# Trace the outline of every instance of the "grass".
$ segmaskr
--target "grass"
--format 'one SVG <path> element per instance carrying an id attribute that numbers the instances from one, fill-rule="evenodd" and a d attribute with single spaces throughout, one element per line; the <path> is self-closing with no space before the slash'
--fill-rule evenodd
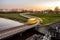
<path id="1" fill-rule="evenodd" d="M 20 20 L 25 21 L 27 20 L 27 18 L 20 16 L 19 13 L 7 13 L 3 14 L 5 13 L 0 13 L 0 17 L 7 18 L 15 20 L 20 21 Z"/>
<path id="2" fill-rule="evenodd" d="M 60 14 L 41 14 L 37 13 L 39 14 L 36 13 L 34 14 L 27 14 L 29 15 L 36 16 L 40 18 L 42 18 L 43 22 L 41 25 L 45 25 L 54 23 L 55 22 L 60 21 Z"/>
<path id="3" fill-rule="evenodd" d="M 37 13 L 33 14 L 27 14 L 29 15 L 36 16 L 43 19 L 43 23 L 40 24 L 43 25 L 50 24 L 55 22 L 60 21 L 60 14 L 42 14 Z M 27 21 L 27 18 L 20 16 L 19 13 L 0 13 L 0 17 L 2 17 L 11 19 L 19 21 L 22 20 L 23 21 Z"/>

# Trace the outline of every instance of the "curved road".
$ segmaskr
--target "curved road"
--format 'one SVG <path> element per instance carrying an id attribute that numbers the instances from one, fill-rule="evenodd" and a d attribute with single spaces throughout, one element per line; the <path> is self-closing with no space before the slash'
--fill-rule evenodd
<path id="1" fill-rule="evenodd" d="M 27 30 L 36 26 L 39 24 L 39 20 L 37 20 L 37 23 L 32 25 L 25 24 L 25 25 L 12 28 L 0 31 L 0 39 L 2 39 L 6 37 L 10 36 L 23 31 Z M 25 13 L 21 13 L 20 15 L 25 17 L 28 18 L 32 18 L 34 16 L 26 16 Z"/>

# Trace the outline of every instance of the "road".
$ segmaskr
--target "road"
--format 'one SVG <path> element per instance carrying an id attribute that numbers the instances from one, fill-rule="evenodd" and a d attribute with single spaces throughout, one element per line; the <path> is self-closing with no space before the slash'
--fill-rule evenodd
<path id="1" fill-rule="evenodd" d="M 29 29 L 37 26 L 37 24 L 38 26 L 40 22 L 39 21 L 38 19 L 37 22 L 38 23 L 31 25 L 25 24 L 21 26 L 14 27 L 6 30 L 0 31 L 0 39 L 2 39 L 9 36 L 22 32 Z M 37 30 L 39 32 L 44 34 L 48 34 L 49 31 L 47 30 L 51 27 L 54 28 L 54 29 L 59 26 L 60 29 L 60 22 L 56 23 L 55 23 L 41 27 Z M 20 13 L 21 16 L 28 18 L 34 18 L 34 16 L 30 16 L 25 14 L 26 13 Z"/>
<path id="2" fill-rule="evenodd" d="M 25 24 L 17 21 L 15 21 L 5 18 L 0 18 L 0 31 L 11 28 L 18 26 L 21 26 Z"/>
<path id="3" fill-rule="evenodd" d="M 38 25 L 39 24 L 39 20 L 37 20 L 37 23 L 32 25 L 28 25 L 28 24 L 22 25 L 22 26 L 14 27 L 9 29 L 3 30 L 2 31 L 0 30 L 0 39 L 6 38 L 7 37 L 19 33 L 19 32 L 22 32 L 29 29 L 32 28 Z M 25 14 L 23 14 L 25 18 Z M 27 16 L 28 19 L 28 16 Z M 32 16 L 31 17 L 29 16 L 31 18 Z M 21 13 L 22 14 L 22 13 Z M 22 15 L 21 15 L 22 16 Z"/>
<path id="4" fill-rule="evenodd" d="M 45 27 L 41 27 L 37 30 L 40 32 L 44 34 L 48 34 L 48 28 L 44 26 Z M 24 16 L 24 13 L 22 14 L 23 13 L 19 14 L 27 18 L 34 18 L 34 16 L 27 15 L 25 14 Z"/>

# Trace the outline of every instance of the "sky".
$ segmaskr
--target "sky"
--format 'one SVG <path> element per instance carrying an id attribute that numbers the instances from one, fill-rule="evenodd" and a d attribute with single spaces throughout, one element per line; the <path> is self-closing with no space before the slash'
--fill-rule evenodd
<path id="1" fill-rule="evenodd" d="M 18 8 L 23 9 L 27 9 L 40 10 L 51 9 L 55 9 L 53 8 L 57 6 L 60 7 L 60 0 L 0 0 L 0 9 L 10 9 L 14 8 L 15 9 L 20 9 Z"/>

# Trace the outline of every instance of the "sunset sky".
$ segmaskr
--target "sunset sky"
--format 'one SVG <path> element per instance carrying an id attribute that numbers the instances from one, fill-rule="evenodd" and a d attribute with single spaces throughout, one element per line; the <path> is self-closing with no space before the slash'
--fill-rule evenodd
<path id="1" fill-rule="evenodd" d="M 60 7 L 60 0 L 0 0 L 0 9 L 13 9 L 11 8 L 18 9 L 16 8 L 24 9 L 28 9 L 39 10 L 52 9 L 57 6 Z"/>

